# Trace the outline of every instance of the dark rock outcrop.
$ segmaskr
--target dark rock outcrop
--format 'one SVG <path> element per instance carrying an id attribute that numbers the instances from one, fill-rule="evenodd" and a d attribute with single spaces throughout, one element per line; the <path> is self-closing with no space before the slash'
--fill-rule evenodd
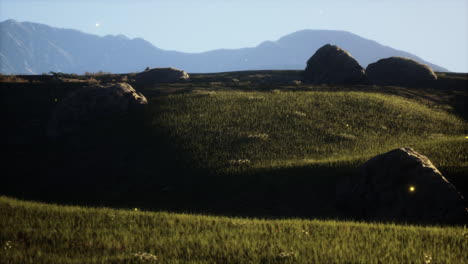
<path id="1" fill-rule="evenodd" d="M 135 79 L 138 84 L 145 86 L 160 83 L 183 82 L 189 80 L 189 75 L 185 71 L 175 68 L 169 67 L 171 68 L 151 68 L 153 69 L 148 68 L 144 71 L 137 74 Z"/>
<path id="2" fill-rule="evenodd" d="M 398 57 L 392 57 L 383 59 L 368 65 L 366 71 L 369 81 L 378 85 L 415 85 L 430 81 L 437 79 L 437 76 L 429 66 L 408 58 Z"/>
<path id="3" fill-rule="evenodd" d="M 47 128 L 47 133 L 49 137 L 48 150 L 43 153 L 48 157 L 41 159 L 51 161 L 47 166 L 47 171 L 40 183 L 46 185 L 45 189 L 53 193 L 63 192 L 62 197 L 80 196 L 79 192 L 84 192 L 83 201 L 91 197 L 101 197 L 98 199 L 114 199 L 110 197 L 118 193 L 109 192 L 103 197 L 101 191 L 111 185 L 113 190 L 119 189 L 119 182 L 135 172 L 136 159 L 145 143 L 145 109 L 148 102 L 144 96 L 136 91 L 128 83 L 116 83 L 105 86 L 94 86 L 78 88 L 63 99 L 59 101 L 52 111 Z"/>
<path id="4" fill-rule="evenodd" d="M 316 52 L 307 62 L 307 66 L 304 73 L 304 80 L 316 84 L 357 84 L 365 82 L 365 71 L 353 57 L 346 51 L 334 45 L 327 44 L 316 51 Z"/>
<path id="5" fill-rule="evenodd" d="M 58 104 L 53 111 L 47 127 L 47 134 L 50 139 L 69 138 L 73 138 L 78 139 L 88 132 L 94 133 L 96 129 L 103 129 L 107 127 L 108 131 L 112 131 L 112 127 L 119 124 L 119 122 L 133 115 L 140 115 L 148 101 L 141 93 L 136 92 L 132 86 L 126 83 L 119 83 L 106 86 L 101 86 L 97 85 L 89 87 L 84 87 L 72 93 Z"/>
<path id="6" fill-rule="evenodd" d="M 344 178 L 338 183 L 336 192 L 337 204 L 347 215 L 358 219 L 384 221 L 392 221 L 425 224 L 467 224 L 468 214 L 465 200 L 431 162 L 428 158 L 409 148 L 400 148 L 374 157 L 364 164 L 359 175 Z"/>

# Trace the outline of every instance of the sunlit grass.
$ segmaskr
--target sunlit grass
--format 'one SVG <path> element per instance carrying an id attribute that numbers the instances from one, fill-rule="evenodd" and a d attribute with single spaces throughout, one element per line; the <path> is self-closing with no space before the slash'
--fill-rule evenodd
<path id="1" fill-rule="evenodd" d="M 232 160 L 249 160 L 248 165 L 252 168 L 303 166 L 311 164 L 345 162 L 356 160 L 362 161 L 374 155 L 400 147 L 412 147 L 430 157 L 434 155 L 436 164 L 457 163 L 463 162 L 466 157 L 465 148 L 439 149 L 441 144 L 466 146 L 465 134 L 466 122 L 441 110 L 433 109 L 414 101 L 395 96 L 373 93 L 345 92 L 217 92 L 208 95 L 192 94 L 175 95 L 153 99 L 151 112 L 153 125 L 166 129 L 174 141 L 194 159 L 194 165 L 228 173 L 233 164 Z M 444 154 L 445 160 L 439 160 L 441 150 Z"/>
<path id="2" fill-rule="evenodd" d="M 4 197 L 0 197 L 0 263 L 187 263 L 422 263 L 430 257 L 433 263 L 463 263 L 468 257 L 468 237 L 465 229 L 460 227 L 432 227 L 402 226 L 391 224 L 370 224 L 364 223 L 292 219 L 286 220 L 269 220 L 217 217 L 210 216 L 96 208 L 68 207 L 19 201 Z"/>

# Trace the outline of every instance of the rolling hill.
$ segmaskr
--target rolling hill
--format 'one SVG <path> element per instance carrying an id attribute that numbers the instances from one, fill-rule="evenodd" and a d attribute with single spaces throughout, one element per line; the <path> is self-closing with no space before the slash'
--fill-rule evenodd
<path id="1" fill-rule="evenodd" d="M 142 124 L 121 125 L 112 128 L 113 133 L 95 134 L 89 146 L 75 150 L 46 140 L 45 132 L 51 109 L 72 91 L 83 86 L 82 82 L 52 83 L 31 80 L 23 83 L 7 83 L 2 90 L 5 101 L 1 106 L 9 114 L 5 121 L 8 142 L 5 162 L 11 175 L 0 188 L 0 193 L 13 196 L 48 201 L 117 206 L 124 205 L 157 209 L 251 216 L 329 217 L 337 216 L 333 203 L 336 178 L 354 172 L 358 166 L 371 157 L 398 147 L 412 147 L 428 157 L 462 193 L 466 194 L 466 141 L 464 133 L 466 126 L 459 104 L 466 96 L 463 90 L 411 89 L 388 87 L 333 87 L 308 85 L 296 86 L 262 82 L 258 77 L 265 76 L 297 75 L 296 71 L 259 71 L 216 74 L 193 74 L 191 83 L 160 84 L 154 87 L 137 87 L 150 101 Z M 225 79 L 239 78 L 239 83 L 213 81 Z M 439 75 L 437 82 L 443 82 L 445 77 Z"/>
<path id="2" fill-rule="evenodd" d="M 333 86 L 292 83 L 300 75 L 300 71 L 249 71 L 190 75 L 192 81 L 141 86 L 128 75 L 69 76 L 58 83 L 52 75 L 0 76 L 1 108 L 5 113 L 2 148 L 5 175 L 0 185 L 0 263 L 310 263 L 463 263 L 467 258 L 466 228 L 455 226 L 410 225 L 397 222 L 386 223 L 352 222 L 348 220 L 367 220 L 342 213 L 335 203 L 336 184 L 339 179 L 356 173 L 358 167 L 374 155 L 402 146 L 412 147 L 427 156 L 442 173 L 466 196 L 468 188 L 466 101 L 467 76 L 463 74 L 438 73 L 438 79 L 423 88 L 372 86 Z M 45 132 L 52 109 L 72 92 L 91 83 L 96 82 L 115 82 L 124 78 L 148 98 L 149 104 L 140 118 L 118 122 L 87 137 L 80 135 L 80 146 L 48 139 Z"/>

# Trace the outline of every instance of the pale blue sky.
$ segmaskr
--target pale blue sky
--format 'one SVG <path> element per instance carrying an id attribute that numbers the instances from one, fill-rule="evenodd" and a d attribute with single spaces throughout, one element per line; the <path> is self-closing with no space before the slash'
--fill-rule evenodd
<path id="1" fill-rule="evenodd" d="M 130 1 L 116 0 L 106 1 L 94 0 L 0 0 L 0 21 L 12 18 L 19 21 L 27 21 L 43 23 L 56 27 L 77 29 L 84 32 L 100 35 L 113 34 L 123 34 L 131 38 L 142 37 L 161 49 L 195 52 L 224 48 L 253 47 L 266 40 L 275 40 L 287 34 L 304 29 L 323 29 L 346 30 L 388 46 L 410 52 L 428 61 L 445 67 L 452 71 L 468 72 L 468 0 L 330 0 L 326 1 L 308 0 L 237 0 L 233 1 L 207 0 L 134 0 Z"/>

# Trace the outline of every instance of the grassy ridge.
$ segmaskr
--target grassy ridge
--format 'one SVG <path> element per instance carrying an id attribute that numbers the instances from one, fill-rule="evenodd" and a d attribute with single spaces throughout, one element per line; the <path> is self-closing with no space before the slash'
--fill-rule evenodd
<path id="1" fill-rule="evenodd" d="M 358 167 L 372 156 L 400 147 L 409 146 L 428 156 L 447 178 L 455 184 L 462 192 L 467 189 L 467 174 L 468 142 L 465 137 L 466 122 L 436 107 L 431 107 L 409 99 L 376 93 L 348 92 L 303 92 L 281 91 L 266 92 L 212 91 L 198 91 L 188 93 L 151 98 L 148 119 L 150 129 L 156 134 L 150 138 L 160 138 L 173 147 L 172 152 L 163 152 L 166 156 L 181 158 L 184 167 L 191 169 L 174 177 L 173 182 L 154 184 L 150 179 L 140 196 L 141 201 L 162 199 L 167 203 L 179 203 L 175 208 L 192 211 L 240 215 L 262 216 L 341 217 L 334 207 L 336 179 L 355 172 Z M 151 154 L 145 155 L 146 159 L 138 168 L 146 168 L 145 164 L 158 162 Z M 153 148 L 165 149 L 156 143 Z M 186 207 L 188 199 L 193 206 Z"/>
<path id="2" fill-rule="evenodd" d="M 111 136 L 104 132 L 95 149 L 75 151 L 59 147 L 55 149 L 45 142 L 32 146 L 32 150 L 16 145 L 12 146 L 7 163 L 12 173 L 6 185 L 0 187 L 0 192 L 14 197 L 75 204 L 88 204 L 124 207 L 139 207 L 148 209 L 244 216 L 269 217 L 296 217 L 345 218 L 334 207 L 336 179 L 354 173 L 361 164 L 374 155 L 399 147 L 408 146 L 429 157 L 448 179 L 466 196 L 468 168 L 467 163 L 468 142 L 465 138 L 466 122 L 435 105 L 378 92 L 306 91 L 275 91 L 267 92 L 227 91 L 209 91 L 205 89 L 196 89 L 188 93 L 151 97 L 144 126 L 114 129 Z M 39 173 L 46 176 L 34 177 Z"/>
<path id="3" fill-rule="evenodd" d="M 364 223 L 308 220 L 263 220 L 152 212 L 59 206 L 20 201 L 0 196 L 0 263 L 202 263 L 463 263 L 468 257 L 468 236 L 465 228 L 402 226 L 387 224 L 368 224 Z M 134 254 L 138 252 L 152 254 L 145 257 L 149 260 L 142 260 Z"/>
<path id="4" fill-rule="evenodd" d="M 451 165 L 466 161 L 466 153 L 463 147 L 454 147 L 447 151 L 438 147 L 430 147 L 443 145 L 466 146 L 464 135 L 466 123 L 462 120 L 441 110 L 433 109 L 408 99 L 375 93 L 347 92 L 206 92 L 204 93 L 174 95 L 152 99 L 151 104 L 152 125 L 158 129 L 165 129 L 172 140 L 194 159 L 194 165 L 224 171 L 228 171 L 236 166 L 236 160 L 248 160 L 243 167 L 256 168 L 291 166 L 301 166 L 313 163 L 330 163 L 356 160 L 361 160 L 397 147 L 408 146 L 424 149 L 426 155 L 436 157 L 437 163 Z"/>

